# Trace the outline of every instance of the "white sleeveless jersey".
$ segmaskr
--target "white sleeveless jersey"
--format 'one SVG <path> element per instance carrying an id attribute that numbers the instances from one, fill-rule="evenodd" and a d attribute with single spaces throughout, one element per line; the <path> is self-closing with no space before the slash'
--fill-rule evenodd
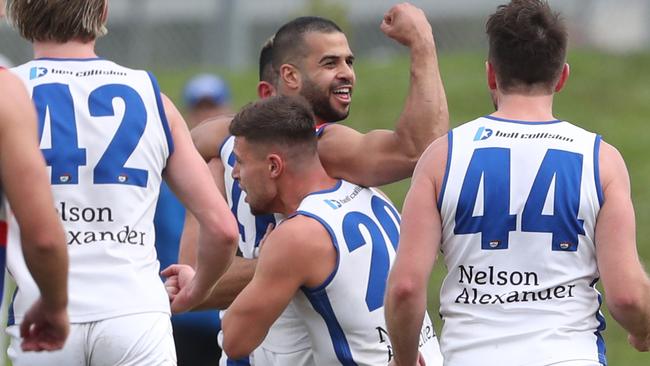
<path id="1" fill-rule="evenodd" d="M 383 303 L 387 278 L 394 260 L 399 238 L 400 217 L 395 207 L 373 188 L 365 188 L 342 180 L 333 189 L 314 193 L 306 197 L 299 206 L 297 213 L 317 220 L 326 228 L 338 253 L 336 268 L 326 281 L 318 288 L 305 288 L 292 299 L 307 324 L 313 346 L 315 362 L 320 365 L 386 365 L 392 357 L 390 341 L 386 329 Z M 424 355 L 427 365 L 443 365 L 435 332 L 429 317 L 425 313 L 420 342 L 420 352 Z"/>
<path id="2" fill-rule="evenodd" d="M 239 248 L 244 258 L 257 258 L 259 242 L 265 234 L 268 224 L 279 222 L 281 218 L 279 215 L 253 215 L 247 202 L 245 202 L 246 193 L 242 191 L 237 181 L 232 178 L 232 173 L 235 163 L 235 157 L 233 153 L 235 136 L 229 136 L 224 142 L 219 152 L 224 168 L 224 178 L 227 200 L 230 207 L 237 220 L 240 235 Z M 290 304 L 272 326 L 261 346 L 271 351 L 281 353 L 288 353 L 309 348 L 311 345 L 305 324 Z"/>
<path id="3" fill-rule="evenodd" d="M 67 234 L 69 258 L 69 315 L 72 323 L 95 321 L 121 315 L 145 312 L 169 312 L 169 302 L 158 273 L 159 269 L 154 243 L 153 218 L 161 181 L 161 174 L 173 146 L 158 86 L 153 76 L 146 72 L 128 69 L 103 59 L 38 59 L 12 69 L 25 83 L 37 108 L 39 123 L 40 145 L 48 166 L 55 204 Z M 27 308 L 37 299 L 39 292 L 25 265 L 20 248 L 18 227 L 15 222 L 10 222 L 8 266 L 18 285 L 14 306 L 15 322 L 20 323 Z"/>
<path id="4" fill-rule="evenodd" d="M 504 120 L 488 116 L 469 122 L 449 132 L 449 151 L 446 175 L 438 202 L 442 218 L 443 232 L 441 248 L 448 271 L 441 290 L 441 312 L 444 322 L 440 345 L 447 365 L 546 365 L 560 361 L 583 360 L 606 364 L 604 344 L 600 332 L 606 326 L 599 311 L 600 295 L 594 287 L 599 277 L 594 246 L 594 229 L 602 198 L 598 169 L 599 137 L 567 122 L 555 121 L 534 123 Z"/>

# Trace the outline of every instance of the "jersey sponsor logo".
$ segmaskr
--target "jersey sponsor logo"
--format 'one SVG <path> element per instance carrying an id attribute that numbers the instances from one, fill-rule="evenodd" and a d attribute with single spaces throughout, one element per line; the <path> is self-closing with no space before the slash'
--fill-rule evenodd
<path id="1" fill-rule="evenodd" d="M 323 200 L 327 205 L 333 209 L 337 209 L 341 207 L 345 204 L 351 202 L 364 188 L 360 186 L 356 186 L 351 193 L 340 199 L 325 199 Z"/>
<path id="2" fill-rule="evenodd" d="M 561 285 L 540 289 L 539 275 L 535 272 L 497 270 L 494 266 L 490 266 L 485 270 L 476 269 L 474 265 L 458 265 L 459 277 L 458 281 L 461 291 L 455 299 L 455 303 L 480 305 L 514 303 L 523 302 L 534 302 L 568 298 L 574 297 L 573 290 L 576 286 L 575 284 Z M 507 286 L 514 289 L 508 292 L 489 292 L 486 286 Z M 530 288 L 532 290 L 526 290 L 520 287 Z M 469 287 L 464 285 L 474 285 Z"/>
<path id="3" fill-rule="evenodd" d="M 485 140 L 490 137 L 493 133 L 492 129 L 487 128 L 483 127 L 479 127 L 475 135 L 474 140 L 474 141 Z"/>
<path id="4" fill-rule="evenodd" d="M 74 72 L 74 71 L 63 69 L 49 69 L 45 67 L 32 67 L 30 70 L 30 74 L 29 79 L 31 80 L 39 78 L 44 76 L 48 74 L 57 75 L 64 75 L 78 77 L 85 77 L 101 75 L 108 76 L 127 76 L 126 72 L 107 69 L 92 69 Z"/>
<path id="5" fill-rule="evenodd" d="M 48 69 L 44 67 L 32 67 L 30 70 L 30 75 L 29 79 L 32 80 L 47 75 L 48 71 Z"/>
<path id="6" fill-rule="evenodd" d="M 551 139 L 569 142 L 573 142 L 575 140 L 573 138 L 555 133 L 547 132 L 525 133 L 508 131 L 498 130 L 494 130 L 487 128 L 483 127 L 479 127 L 474 137 L 473 141 L 480 141 L 485 140 L 493 136 L 495 137 L 510 139 Z"/>

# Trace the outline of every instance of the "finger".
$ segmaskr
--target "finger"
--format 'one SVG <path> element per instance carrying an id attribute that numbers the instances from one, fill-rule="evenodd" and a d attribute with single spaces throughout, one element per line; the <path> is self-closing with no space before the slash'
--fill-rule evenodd
<path id="1" fill-rule="evenodd" d="M 172 275 L 174 276 L 169 277 L 164 281 L 164 285 L 167 287 L 178 287 L 179 281 L 179 280 L 177 275 Z"/>
<path id="2" fill-rule="evenodd" d="M 166 277 L 170 277 L 179 273 L 182 266 L 177 264 L 173 264 L 169 266 L 162 271 L 161 270 L 161 275 L 165 276 Z"/>

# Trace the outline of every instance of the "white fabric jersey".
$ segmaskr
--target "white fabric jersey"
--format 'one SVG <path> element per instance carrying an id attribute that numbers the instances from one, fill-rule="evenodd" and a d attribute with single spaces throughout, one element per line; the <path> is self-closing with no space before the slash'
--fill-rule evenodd
<path id="1" fill-rule="evenodd" d="M 55 206 L 66 229 L 70 261 L 69 274 L 69 316 L 72 323 L 95 321 L 122 315 L 146 312 L 169 312 L 169 302 L 159 275 L 159 263 L 156 257 L 153 218 L 161 181 L 161 173 L 173 148 L 158 86 L 153 76 L 146 72 L 125 68 L 107 60 L 98 59 L 38 59 L 12 69 L 25 83 L 38 110 L 40 143 L 50 173 Z M 37 299 L 39 292 L 25 265 L 20 248 L 18 228 L 14 220 L 10 223 L 8 267 L 19 286 L 14 305 L 15 322 L 20 323 L 27 308 Z"/>
<path id="2" fill-rule="evenodd" d="M 300 314 L 306 321 L 313 346 L 316 365 L 386 365 L 392 357 L 390 343 L 386 330 L 383 302 L 387 278 L 394 259 L 399 239 L 399 228 L 400 218 L 396 208 L 374 189 L 365 188 L 342 180 L 333 189 L 312 193 L 301 202 L 296 214 L 310 217 L 320 222 L 327 230 L 337 251 L 337 266 L 327 280 L 317 288 L 304 288 L 291 301 L 296 304 Z M 420 348 L 427 365 L 443 365 L 435 332 L 427 313 L 426 313 L 421 332 Z"/>
<path id="3" fill-rule="evenodd" d="M 521 365 L 534 366 L 574 360 L 606 363 L 604 343 L 599 331 L 604 329 L 604 319 L 599 311 L 600 295 L 594 287 L 599 277 L 594 246 L 594 229 L 602 198 L 598 169 L 599 136 L 563 121 L 533 122 L 510 121 L 487 116 L 467 123 L 450 132 L 447 169 L 439 201 L 443 227 L 442 250 L 448 271 L 441 290 L 441 314 L 445 320 L 440 342 L 446 365 Z"/>
<path id="4" fill-rule="evenodd" d="M 224 179 L 228 204 L 237 219 L 240 235 L 239 248 L 244 258 L 257 258 L 259 242 L 265 234 L 268 224 L 280 221 L 280 215 L 263 215 L 255 216 L 251 213 L 249 205 L 245 200 L 246 194 L 239 186 L 238 182 L 231 177 L 235 162 L 235 157 L 233 153 L 235 136 L 229 136 L 224 142 L 219 152 L 224 168 Z M 292 305 L 289 305 L 272 326 L 261 346 L 271 351 L 281 353 L 291 353 L 311 347 L 306 327 L 303 321 L 299 317 Z"/>

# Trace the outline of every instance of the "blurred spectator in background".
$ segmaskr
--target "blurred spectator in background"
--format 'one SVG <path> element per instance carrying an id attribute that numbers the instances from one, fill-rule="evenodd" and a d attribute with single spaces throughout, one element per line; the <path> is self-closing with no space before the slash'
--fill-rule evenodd
<path id="1" fill-rule="evenodd" d="M 221 352 L 217 344 L 217 335 L 220 328 L 220 320 L 218 311 L 211 311 L 191 312 L 172 316 L 172 322 L 178 362 L 178 366 L 194 366 L 217 365 Z M 201 74 L 194 77 L 187 82 L 183 90 L 183 98 L 186 115 L 186 121 L 190 129 L 205 119 L 230 112 L 230 93 L 229 88 L 225 81 L 216 75 L 208 74 Z M 161 268 L 165 268 L 170 265 L 178 262 L 179 243 L 184 224 L 185 209 L 167 185 L 163 182 L 161 189 L 154 220 L 156 235 L 156 247 Z"/>
<path id="2" fill-rule="evenodd" d="M 229 88 L 226 82 L 218 76 L 210 74 L 199 74 L 188 81 L 185 86 L 183 92 L 183 96 L 187 112 L 186 119 L 190 129 L 205 120 L 219 115 L 231 113 L 230 98 L 230 93 Z"/>

